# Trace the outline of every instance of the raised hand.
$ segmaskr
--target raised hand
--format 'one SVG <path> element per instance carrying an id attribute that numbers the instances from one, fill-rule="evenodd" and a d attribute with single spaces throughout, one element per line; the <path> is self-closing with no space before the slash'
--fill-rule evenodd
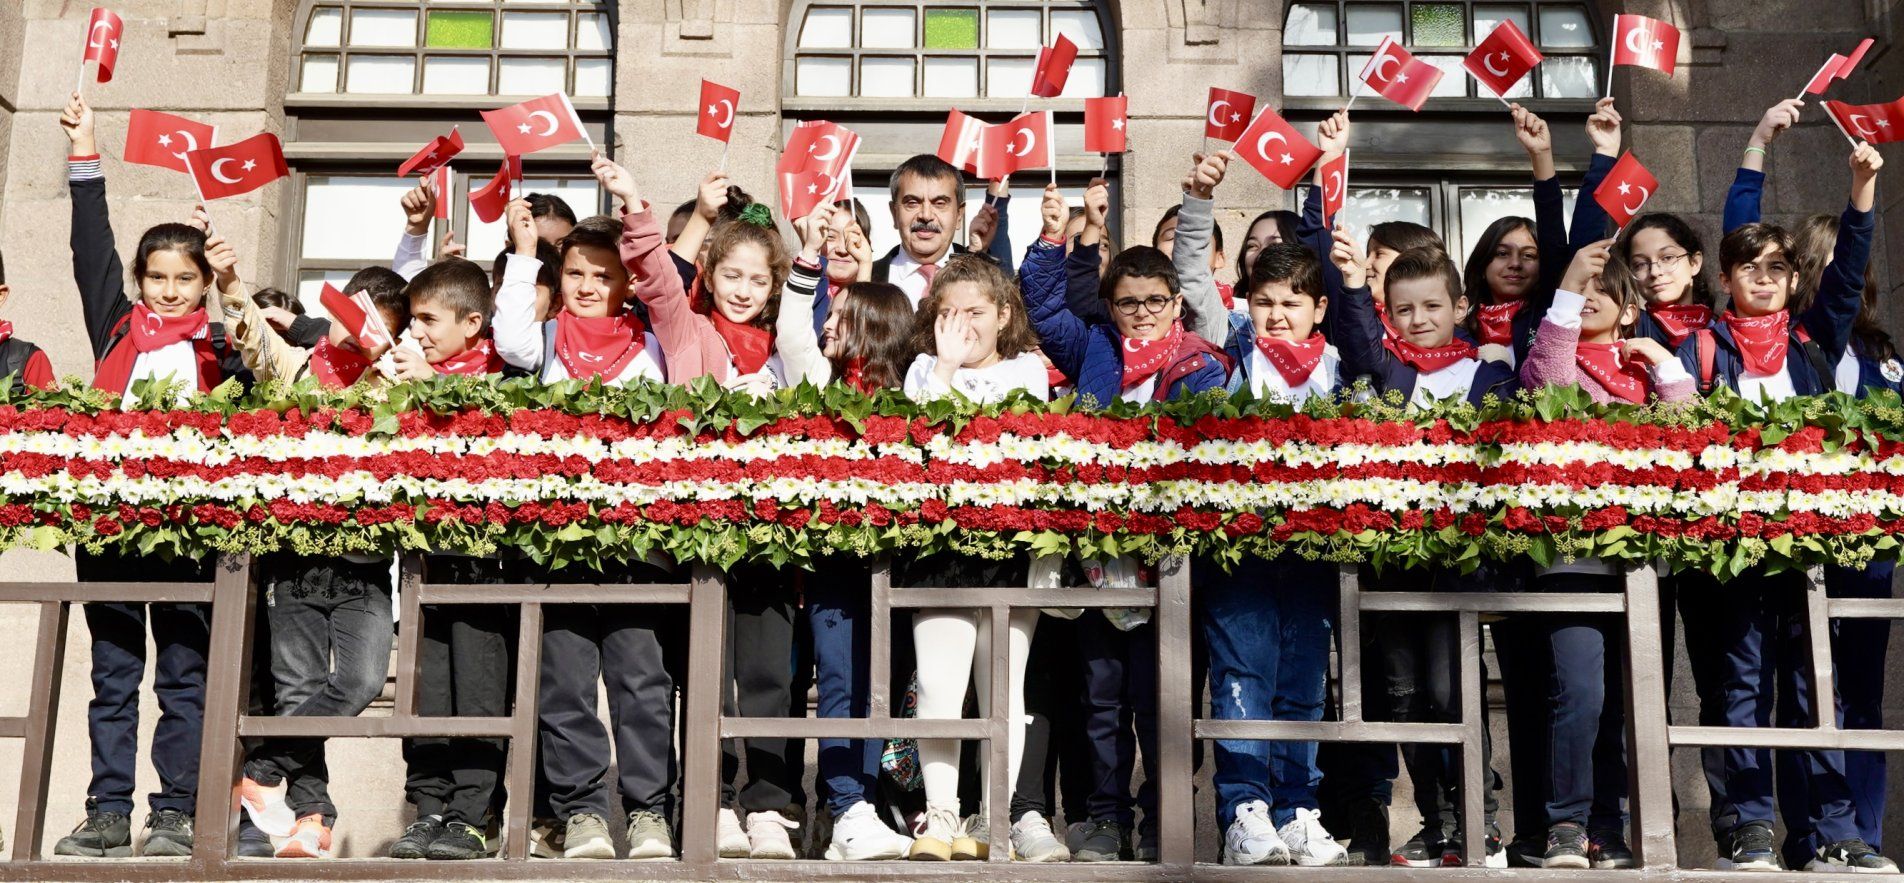
<path id="1" fill-rule="evenodd" d="M 997 231 L 998 221 L 998 210 L 996 206 L 988 202 L 974 213 L 968 226 L 966 247 L 973 252 L 984 252 L 988 250 Z"/>
<path id="2" fill-rule="evenodd" d="M 1323 151 L 1322 162 L 1328 162 L 1348 150 L 1350 125 L 1348 111 L 1340 110 L 1318 123 L 1318 145 Z"/>
<path id="3" fill-rule="evenodd" d="M 1108 224 L 1107 219 L 1109 204 L 1108 184 L 1103 178 L 1094 179 L 1084 192 L 1083 200 L 1087 225 L 1100 230 L 1107 228 Z"/>
<path id="4" fill-rule="evenodd" d="M 60 124 L 65 131 L 71 143 L 70 156 L 93 156 L 98 154 L 94 130 L 94 115 L 92 109 L 84 100 L 76 89 L 72 94 L 60 117 Z"/>
<path id="5" fill-rule="evenodd" d="M 1069 217 L 1069 207 L 1056 185 L 1052 184 L 1044 188 L 1041 205 L 1041 213 L 1044 236 L 1054 240 L 1061 238 Z"/>
<path id="6" fill-rule="evenodd" d="M 1213 198 L 1215 188 L 1221 184 L 1226 174 L 1228 163 L 1232 156 L 1229 150 L 1220 150 L 1207 156 L 1200 154 L 1195 155 L 1195 168 L 1185 180 L 1185 192 L 1202 199 L 1209 199 Z"/>
<path id="7" fill-rule="evenodd" d="M 1591 281 L 1602 274 L 1609 258 L 1614 239 L 1608 238 L 1590 244 L 1577 252 L 1565 272 L 1560 284 L 1560 289 L 1584 294 Z"/>
<path id="8" fill-rule="evenodd" d="M 438 252 L 439 258 L 464 257 L 466 250 L 465 244 L 456 240 L 454 230 L 446 231 L 439 246 Z"/>
<path id="9" fill-rule="evenodd" d="M 1595 112 L 1587 119 L 1586 132 L 1597 154 L 1612 157 L 1618 156 L 1621 144 L 1621 128 L 1624 119 L 1617 110 L 1613 98 L 1607 97 L 1595 102 Z"/>
<path id="10" fill-rule="evenodd" d="M 517 199 L 510 202 L 505 209 L 505 225 L 511 245 L 515 253 L 526 257 L 536 256 L 539 235 L 531 207 L 526 199 Z"/>
<path id="11" fill-rule="evenodd" d="M 1875 179 L 1884 162 L 1883 158 L 1871 144 L 1860 141 L 1850 156 L 1853 182 L 1852 199 L 1853 207 L 1860 211 L 1869 211 L 1873 208 L 1875 196 Z"/>
<path id="12" fill-rule="evenodd" d="M 969 317 L 962 313 L 942 313 L 934 320 L 936 360 L 935 371 L 943 380 L 949 381 L 955 371 L 962 366 L 976 354 L 977 342 Z"/>
<path id="13" fill-rule="evenodd" d="M 203 204 L 195 204 L 186 224 L 202 232 L 209 232 L 211 227 L 208 211 Z"/>
<path id="14" fill-rule="evenodd" d="M 1364 287 L 1368 280 L 1368 270 L 1361 249 L 1347 229 L 1338 226 L 1334 231 L 1330 259 L 1341 273 L 1346 288 L 1352 289 Z"/>
<path id="15" fill-rule="evenodd" d="M 834 227 L 835 209 L 832 205 L 821 205 L 808 215 L 792 221 L 802 243 L 800 259 L 811 264 L 816 264 L 821 254 L 825 251 L 830 229 Z"/>
<path id="16" fill-rule="evenodd" d="M 1767 109 L 1756 126 L 1747 145 L 1762 148 L 1770 145 L 1779 135 L 1797 123 L 1805 102 L 1799 99 L 1786 99 Z"/>
<path id="17" fill-rule="evenodd" d="M 1551 154 L 1553 145 L 1550 130 L 1545 120 L 1519 104 L 1510 104 L 1517 139 L 1525 151 L 1531 155 L 1542 152 Z"/>
<path id="18" fill-rule="evenodd" d="M 641 204 L 633 177 L 625 168 L 604 156 L 597 149 L 591 156 L 591 171 L 603 189 L 618 199 L 625 209 L 632 212 L 640 210 Z"/>
<path id="19" fill-rule="evenodd" d="M 696 203 L 696 213 L 710 223 L 716 221 L 719 212 L 727 203 L 727 192 L 730 182 L 726 173 L 719 170 L 713 170 L 705 177 L 699 187 Z"/>
<path id="20" fill-rule="evenodd" d="M 406 232 L 415 236 L 426 235 L 435 213 L 438 198 L 432 191 L 426 181 L 404 193 L 400 201 L 406 220 Z"/>

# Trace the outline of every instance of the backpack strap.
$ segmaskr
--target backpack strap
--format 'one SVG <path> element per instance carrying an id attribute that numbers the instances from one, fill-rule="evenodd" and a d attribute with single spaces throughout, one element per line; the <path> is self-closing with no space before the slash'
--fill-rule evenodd
<path id="1" fill-rule="evenodd" d="M 1821 345 L 1815 341 L 1801 322 L 1793 322 L 1791 335 L 1794 343 L 1810 365 L 1819 381 L 1821 393 L 1835 391 L 1835 371 L 1831 367 Z"/>
<path id="2" fill-rule="evenodd" d="M 1702 395 L 1708 395 L 1713 391 L 1716 369 L 1716 339 L 1711 329 L 1695 329 L 1695 347 L 1698 360 L 1699 376 L 1699 390 Z"/>

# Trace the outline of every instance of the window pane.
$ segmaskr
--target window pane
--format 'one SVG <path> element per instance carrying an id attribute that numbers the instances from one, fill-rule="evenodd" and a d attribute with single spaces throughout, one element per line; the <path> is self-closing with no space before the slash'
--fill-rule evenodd
<path id="1" fill-rule="evenodd" d="M 600 202 L 597 185 L 594 179 L 547 178 L 525 177 L 523 181 L 523 193 L 547 193 L 558 197 L 567 203 L 577 217 L 586 217 L 599 213 Z M 465 215 L 468 226 L 466 238 L 459 232 L 459 238 L 465 238 L 467 244 L 467 255 L 474 261 L 489 262 L 505 247 L 504 226 L 501 219 L 489 224 L 483 224 L 471 212 Z M 384 247 L 385 252 L 393 251 L 396 240 L 392 238 Z M 387 203 L 394 205 L 399 196 L 390 196 Z M 398 215 L 397 226 L 402 227 L 401 212 L 391 212 Z M 486 176 L 476 186 L 487 182 Z M 381 259 L 389 260 L 387 254 Z"/>
<path id="2" fill-rule="evenodd" d="M 800 34 L 800 46 L 804 48 L 849 48 L 852 44 L 852 10 L 839 8 L 812 8 L 808 12 Z"/>
<path id="3" fill-rule="evenodd" d="M 326 314 L 322 306 L 320 297 L 323 285 L 327 282 L 341 290 L 354 273 L 350 271 L 304 271 L 299 273 L 296 292 L 299 301 L 310 315 L 322 316 Z"/>
<path id="4" fill-rule="evenodd" d="M 352 55 L 348 61 L 346 90 L 353 93 L 412 93 L 414 89 L 414 58 L 407 56 Z"/>
<path id="5" fill-rule="evenodd" d="M 1379 45 L 1384 37 L 1391 36 L 1398 40 L 1402 39 L 1402 14 L 1400 5 L 1382 4 L 1357 4 L 1349 5 L 1347 12 L 1347 45 Z"/>
<path id="6" fill-rule="evenodd" d="M 505 58 L 500 60 L 498 94 L 540 95 L 556 92 L 566 92 L 566 65 L 563 59 Z"/>
<path id="7" fill-rule="evenodd" d="M 1292 6 L 1287 17 L 1284 34 L 1284 45 L 1336 45 L 1338 40 L 1337 33 L 1337 7 L 1333 4 L 1322 4 L 1306 3 Z M 1356 16 L 1352 11 L 1351 20 Z"/>
<path id="8" fill-rule="evenodd" d="M 337 91 L 338 71 L 339 64 L 337 56 L 307 56 L 303 63 L 300 85 L 300 91 L 311 93 L 331 93 Z"/>
<path id="9" fill-rule="evenodd" d="M 796 76 L 795 91 L 799 96 L 842 97 L 851 95 L 852 74 L 850 58 L 804 57 L 796 60 Z"/>
<path id="10" fill-rule="evenodd" d="M 1539 67 L 1544 96 L 1550 98 L 1598 98 L 1601 84 L 1596 73 L 1597 65 L 1595 59 L 1584 57 L 1548 57 Z"/>
<path id="11" fill-rule="evenodd" d="M 1070 72 L 1061 96 L 1067 98 L 1079 98 L 1102 97 L 1104 93 L 1106 61 L 1102 58 L 1078 58 Z"/>
<path id="12" fill-rule="evenodd" d="M 993 49 L 1037 49 L 1044 45 L 1042 30 L 1042 14 L 1039 10 L 1015 9 L 999 9 L 990 11 L 987 17 L 989 29 L 987 47 Z"/>
<path id="13" fill-rule="evenodd" d="M 942 97 L 953 98 L 976 97 L 978 93 L 978 63 L 976 58 L 927 58 L 924 62 L 924 95 L 930 97 Z"/>
<path id="14" fill-rule="evenodd" d="M 1463 66 L 1463 56 L 1420 56 L 1421 59 L 1433 65 L 1442 71 L 1443 75 L 1431 93 L 1431 97 L 1464 97 L 1468 94 L 1467 87 L 1470 78 Z"/>
<path id="15" fill-rule="evenodd" d="M 312 12 L 307 27 L 305 45 L 311 47 L 334 47 L 340 45 L 342 21 L 342 9 L 319 9 Z"/>
<path id="16" fill-rule="evenodd" d="M 915 9 L 894 9 L 868 8 L 862 11 L 860 46 L 864 48 L 911 48 L 916 46 L 915 25 Z"/>
<path id="17" fill-rule="evenodd" d="M 978 33 L 979 29 L 978 11 L 974 9 L 943 9 L 927 8 L 925 12 L 924 47 L 931 49 L 979 49 Z"/>
<path id="18" fill-rule="evenodd" d="M 1101 51 L 1105 48 L 1100 23 L 1094 10 L 1078 9 L 1061 10 L 1055 9 L 1050 12 L 1052 30 L 1068 37 L 1084 51 Z"/>
<path id="19" fill-rule="evenodd" d="M 1534 217 L 1534 207 L 1531 188 L 1464 188 L 1459 193 L 1459 203 L 1462 243 L 1461 256 L 1471 255 L 1486 228 L 1499 218 L 1510 216 Z M 1563 193 L 1564 216 L 1571 216 L 1576 190 L 1568 190 Z"/>
<path id="20" fill-rule="evenodd" d="M 1358 237 L 1366 245 L 1367 230 L 1376 224 L 1391 221 L 1406 221 L 1434 228 L 1430 205 L 1430 191 L 1426 188 L 1360 188 L 1351 186 L 1343 215 L 1346 221 L 1352 224 Z"/>
<path id="21" fill-rule="evenodd" d="M 1035 58 L 992 58 L 987 60 L 987 95 L 997 97 L 1019 97 L 1028 94 L 1035 67 Z"/>
<path id="22" fill-rule="evenodd" d="M 352 13 L 350 41 L 353 46 L 396 47 L 410 47 L 416 44 L 416 12 L 404 10 L 376 10 L 360 9 Z"/>
<path id="23" fill-rule="evenodd" d="M 504 13 L 501 47 L 509 49 L 548 49 L 561 50 L 568 48 L 568 16 L 564 14 L 532 13 Z"/>
<path id="24" fill-rule="evenodd" d="M 1538 38 L 1543 46 L 1557 48 L 1585 48 L 1594 46 L 1591 26 L 1585 9 L 1581 6 L 1544 4 L 1539 8 L 1540 33 Z"/>
<path id="25" fill-rule="evenodd" d="M 483 49 L 492 48 L 493 17 L 491 13 L 478 11 L 438 11 L 429 12 L 426 24 L 426 46 L 434 48 Z"/>
<path id="26" fill-rule="evenodd" d="M 432 57 L 425 60 L 423 92 L 427 94 L 489 94 L 489 68 L 490 62 L 488 58 L 446 58 Z"/>
<path id="27" fill-rule="evenodd" d="M 1473 33 L 1474 41 L 1478 43 L 1503 21 L 1512 21 L 1524 34 L 1533 35 L 1526 6 L 1478 5 L 1474 9 L 1473 20 L 1474 24 Z"/>
<path id="28" fill-rule="evenodd" d="M 366 210 L 372 206 L 395 206 L 403 193 L 415 185 L 412 181 L 384 176 L 364 177 L 312 176 L 307 179 L 301 248 L 303 259 L 362 260 L 387 263 L 406 223 L 401 212 Z"/>
<path id="29" fill-rule="evenodd" d="M 1330 55 L 1305 55 L 1289 53 L 1283 56 L 1284 94 L 1292 96 L 1334 96 L 1340 94 L 1337 56 Z"/>
<path id="30" fill-rule="evenodd" d="M 1466 44 L 1463 7 L 1457 4 L 1434 3 L 1430 4 L 1416 4 L 1411 7 L 1412 45 L 1429 46 L 1457 46 Z"/>
<path id="31" fill-rule="evenodd" d="M 575 48 L 579 50 L 609 50 L 613 44 L 613 39 L 607 15 L 585 13 L 577 16 L 577 28 Z"/>
<path id="32" fill-rule="evenodd" d="M 576 59 L 574 95 L 580 97 L 606 97 L 611 93 L 612 73 L 612 61 L 603 57 L 593 59 Z"/>
<path id="33" fill-rule="evenodd" d="M 861 59 L 860 80 L 860 97 L 911 97 L 915 95 L 914 84 L 914 71 L 915 61 L 912 57 L 894 58 L 865 57 Z"/>

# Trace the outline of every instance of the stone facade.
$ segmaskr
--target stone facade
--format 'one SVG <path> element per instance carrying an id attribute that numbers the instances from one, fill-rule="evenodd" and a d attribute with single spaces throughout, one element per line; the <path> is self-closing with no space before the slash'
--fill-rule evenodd
<path id="1" fill-rule="evenodd" d="M 1676 77 L 1618 75 L 1614 87 L 1630 125 L 1628 141 L 1663 182 L 1655 208 L 1687 213 L 1716 245 L 1721 204 L 1742 147 L 1762 107 L 1795 93 L 1820 60 L 1870 34 L 1879 38 L 1860 75 L 1833 93 L 1844 100 L 1874 103 L 1904 95 L 1904 56 L 1894 45 L 1904 28 L 1904 3 L 1899 0 L 1636 0 L 1596 3 L 1604 20 L 1621 10 L 1671 21 L 1688 32 Z M 703 75 L 716 77 L 744 94 L 728 169 L 765 193 L 782 133 L 787 23 L 802 7 L 790 0 L 621 0 L 612 120 L 616 151 L 659 205 L 687 197 L 715 155 L 708 142 L 694 142 L 693 93 Z M 70 274 L 63 158 L 67 144 L 57 125 L 90 5 L 62 0 L 0 1 L 0 238 L 14 295 L 0 315 L 47 349 L 61 374 L 87 375 L 91 363 Z M 1126 241 L 1142 241 L 1156 218 L 1179 198 L 1178 181 L 1200 139 L 1204 90 L 1214 82 L 1268 96 L 1280 95 L 1283 4 L 1274 0 L 1107 0 L 1115 50 L 1111 76 L 1131 96 L 1132 134 L 1119 209 Z M 85 87 L 99 112 L 99 139 L 109 155 L 118 152 L 130 107 L 186 112 L 233 132 L 283 131 L 296 0 L 119 0 L 128 47 L 112 83 Z M 1787 222 L 1843 206 L 1845 144 L 1816 108 L 1771 151 L 1768 219 Z M 356 780 L 388 783 L 379 793 L 340 787 L 342 851 L 367 856 L 383 848 L 399 827 L 401 767 L 394 744 L 342 743 L 332 761 Z M 1461 132 L 1472 124 L 1501 127 L 1478 151 L 1449 154 L 1444 168 L 1524 174 L 1498 111 L 1430 118 L 1375 109 L 1371 100 L 1355 146 L 1369 157 L 1400 156 L 1417 133 Z M 277 185 L 218 205 L 216 224 L 246 254 L 251 278 L 288 286 L 292 273 L 280 242 L 293 234 L 288 187 Z M 47 845 L 78 817 L 85 783 L 86 645 L 83 622 L 75 615 L 59 721 L 61 737 Z M 186 214 L 192 195 L 172 172 L 122 165 L 111 155 L 106 161 L 121 252 L 129 252 L 138 230 Z M 1893 167 L 1880 188 L 1878 279 L 1894 303 L 1904 280 L 1904 185 Z M 1248 172 L 1223 189 L 1221 218 L 1234 248 L 1248 218 L 1264 208 L 1289 207 L 1289 197 Z M 1689 752 L 1682 752 L 1683 855 L 1699 860 L 1704 796 Z M 868 152 L 898 156 L 934 147 L 940 112 L 899 114 L 908 144 L 867 144 Z M 71 579 L 71 565 L 62 555 L 7 554 L 10 579 Z M 0 634 L 13 649 L 0 666 L 18 672 L 26 665 L 33 620 L 24 611 L 0 611 Z M 1554 117 L 1564 152 L 1584 153 L 1576 114 Z M 1681 653 L 1676 719 L 1688 720 L 1695 711 Z M 1320 118 L 1325 105 L 1292 101 L 1289 115 L 1299 123 Z M 24 707 L 24 685 L 7 678 L 0 685 L 8 709 Z M 0 769 L 17 769 L 18 743 L 0 745 Z M 0 775 L 0 806 L 14 806 L 11 777 Z M 157 710 L 147 706 L 147 737 Z"/>

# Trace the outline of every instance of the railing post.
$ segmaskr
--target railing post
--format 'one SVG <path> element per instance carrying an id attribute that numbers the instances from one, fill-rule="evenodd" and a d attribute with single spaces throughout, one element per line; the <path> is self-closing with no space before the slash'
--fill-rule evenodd
<path id="1" fill-rule="evenodd" d="M 12 854 L 12 862 L 37 861 L 42 857 L 41 841 L 50 782 L 70 606 L 63 601 L 48 601 L 38 604 L 40 611 L 21 769 Z"/>
<path id="2" fill-rule="evenodd" d="M 1464 609 L 1458 616 L 1461 721 L 1466 725 L 1460 745 L 1463 804 L 1461 812 L 1466 860 L 1470 867 L 1485 866 L 1487 830 L 1485 804 L 1491 784 L 1486 740 L 1488 727 L 1487 700 L 1482 674 L 1484 647 L 1480 629 L 1479 612 Z"/>
<path id="3" fill-rule="evenodd" d="M 1667 869 L 1676 866 L 1675 822 L 1672 807 L 1671 761 L 1665 686 L 1672 673 L 1664 669 L 1661 617 L 1673 614 L 1660 608 L 1659 574 L 1650 562 L 1627 573 L 1625 584 L 1626 680 L 1630 810 L 1635 852 L 1643 869 Z"/>
<path id="4" fill-rule="evenodd" d="M 1010 663 L 1012 607 L 1007 603 L 999 603 L 978 612 L 989 619 L 985 649 L 988 676 L 985 700 L 990 738 L 984 748 L 987 759 L 983 784 L 986 810 L 982 823 L 987 827 L 990 848 L 988 857 L 991 862 L 1010 862 L 1009 811 L 1013 782 L 1010 772 L 1010 731 L 1016 722 L 1012 720 L 1010 704 L 1012 667 Z"/>
<path id="5" fill-rule="evenodd" d="M 222 555 L 216 560 L 209 627 L 210 631 L 193 848 L 191 867 L 198 880 L 224 877 L 240 811 L 235 788 L 243 757 L 238 731 L 239 717 L 245 713 L 250 693 L 251 656 L 256 608 L 250 555 Z"/>
<path id="6" fill-rule="evenodd" d="M 1160 756 L 1157 761 L 1160 865 L 1167 878 L 1186 878 L 1194 869 L 1196 848 L 1193 757 L 1195 705 L 1200 685 L 1194 684 L 1190 654 L 1195 626 L 1192 615 L 1189 559 L 1182 557 L 1167 558 L 1161 565 L 1155 616 L 1158 654 L 1158 689 L 1157 740 Z"/>
<path id="7" fill-rule="evenodd" d="M 1806 570 L 1806 589 L 1804 596 L 1807 618 L 1807 631 L 1812 679 L 1812 705 L 1815 716 L 1814 724 L 1819 730 L 1828 732 L 1838 730 L 1838 701 L 1832 649 L 1833 641 L 1827 583 L 1822 566 Z"/>
<path id="8" fill-rule="evenodd" d="M 691 869 L 712 869 L 718 861 L 718 843 L 715 835 L 720 797 L 721 740 L 720 725 L 725 689 L 726 587 L 723 575 L 712 567 L 697 564 L 693 569 L 688 634 L 691 638 L 684 701 L 682 800 L 680 851 L 682 862 Z"/>
<path id="9" fill-rule="evenodd" d="M 1357 565 L 1343 563 L 1338 570 L 1339 603 L 1336 627 L 1338 642 L 1340 707 L 1339 716 L 1342 722 L 1359 722 L 1364 719 L 1362 687 L 1361 625 L 1359 570 Z"/>
<path id="10" fill-rule="evenodd" d="M 543 609 L 540 603 L 526 602 L 520 605 L 515 693 L 511 715 L 507 774 L 507 793 L 509 797 L 504 826 L 505 860 L 525 860 L 529 858 L 529 840 L 537 767 L 538 712 L 540 655 L 543 626 Z"/>

